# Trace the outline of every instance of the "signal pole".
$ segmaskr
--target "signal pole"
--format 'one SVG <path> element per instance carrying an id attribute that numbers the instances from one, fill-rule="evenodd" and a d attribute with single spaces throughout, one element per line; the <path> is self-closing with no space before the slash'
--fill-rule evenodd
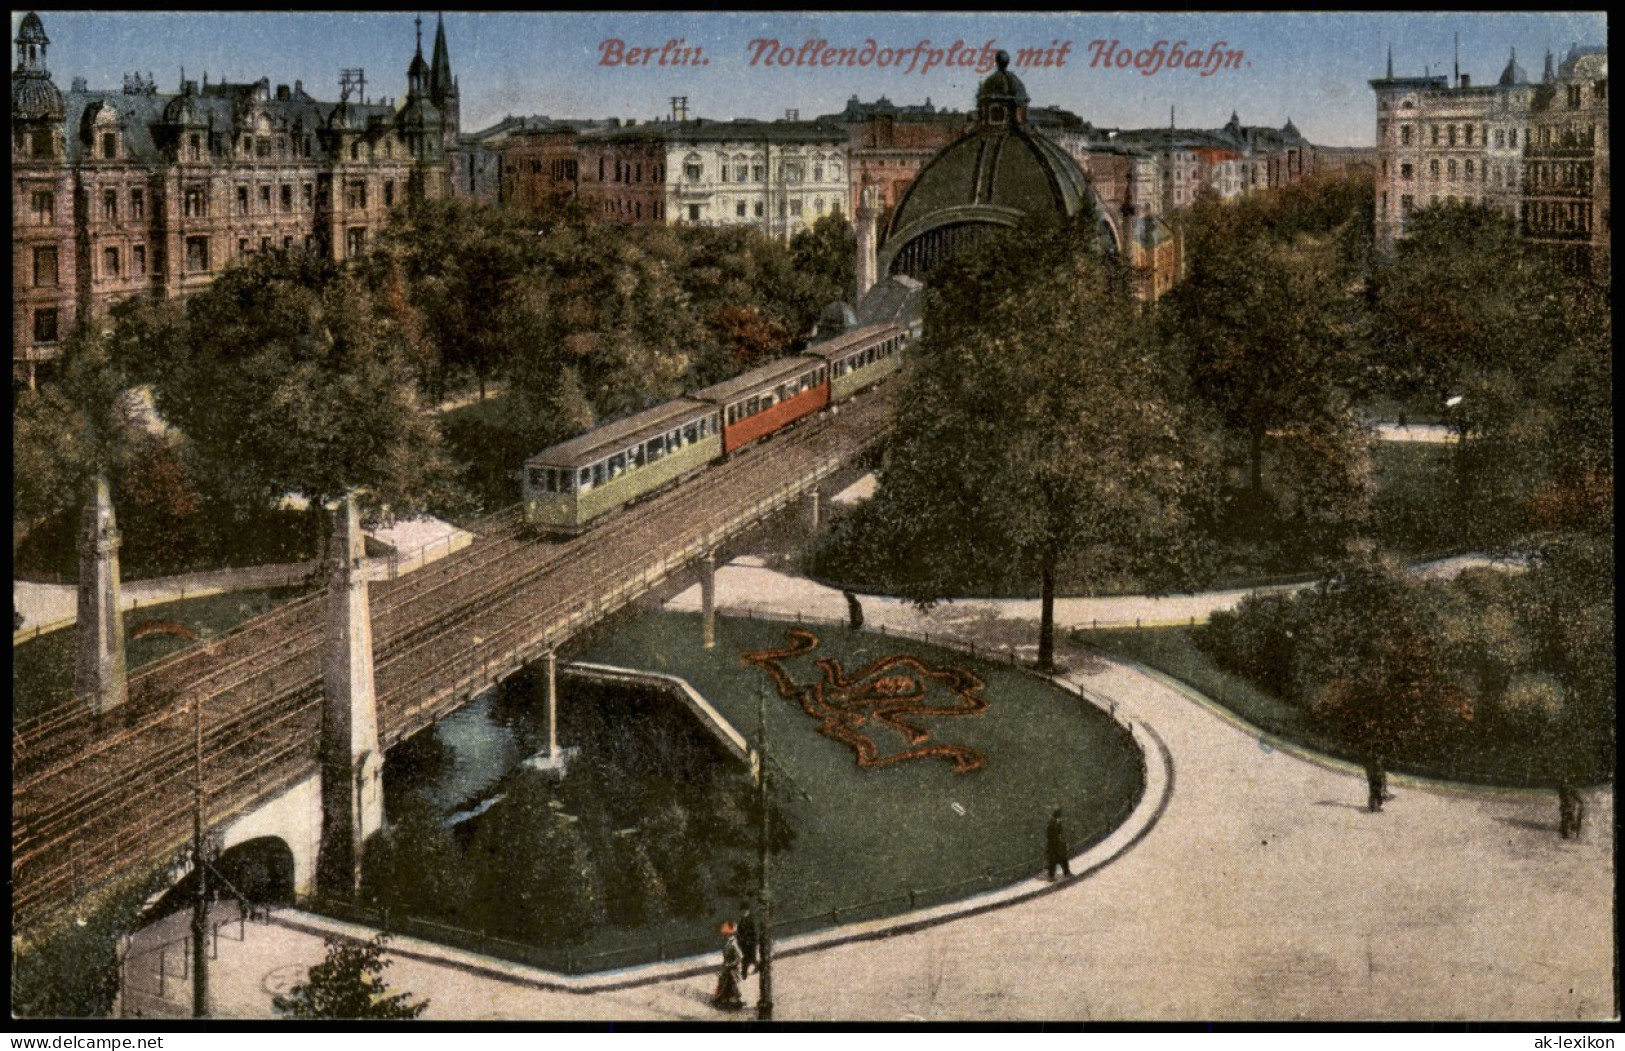
<path id="1" fill-rule="evenodd" d="M 759 838 L 759 905 L 760 913 L 758 939 L 759 964 L 758 983 L 759 993 L 757 1015 L 758 1021 L 771 1021 L 773 1014 L 772 983 L 772 948 L 771 927 L 772 917 L 769 886 L 769 809 L 767 740 L 766 719 L 766 690 L 758 689 L 758 781 L 761 812 Z"/>
<path id="2" fill-rule="evenodd" d="M 193 856 L 196 890 L 191 925 L 193 962 L 193 1017 L 207 1017 L 208 1006 L 207 959 L 207 934 L 208 920 L 206 871 L 208 864 L 205 852 L 202 709 L 202 690 L 194 691 L 193 707 L 194 723 L 194 821 Z"/>

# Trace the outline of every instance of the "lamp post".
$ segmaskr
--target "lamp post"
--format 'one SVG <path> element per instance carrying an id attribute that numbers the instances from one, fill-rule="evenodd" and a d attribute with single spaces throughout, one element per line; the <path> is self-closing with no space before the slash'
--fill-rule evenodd
<path id="1" fill-rule="evenodd" d="M 758 780 L 760 809 L 759 850 L 759 913 L 758 950 L 759 956 L 757 1017 L 759 1021 L 771 1021 L 773 1013 L 772 984 L 772 943 L 771 928 L 772 916 L 769 886 L 769 818 L 768 767 L 766 727 L 766 690 L 758 688 Z"/>

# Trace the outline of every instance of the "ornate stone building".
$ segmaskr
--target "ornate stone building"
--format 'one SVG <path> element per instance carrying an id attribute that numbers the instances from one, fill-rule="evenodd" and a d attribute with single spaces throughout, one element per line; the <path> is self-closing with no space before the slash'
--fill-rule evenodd
<path id="1" fill-rule="evenodd" d="M 14 376 L 32 385 L 37 367 L 53 358 L 74 324 L 133 294 L 175 298 L 202 288 L 236 259 L 263 249 L 309 250 L 343 261 L 364 253 L 396 205 L 413 195 L 438 196 L 449 191 L 449 147 L 456 137 L 459 103 L 442 26 L 437 31 L 433 66 L 423 58 L 421 40 L 408 68 L 408 92 L 399 102 L 366 99 L 362 80 L 345 80 L 338 103 L 318 102 L 301 86 L 183 81 L 174 94 L 161 94 L 150 78 L 130 74 L 118 90 L 92 90 L 78 77 L 65 95 L 54 84 L 47 63 L 48 39 L 41 19 L 31 12 L 20 24 L 12 92 L 13 136 Z"/>
<path id="2" fill-rule="evenodd" d="M 1407 217 L 1418 208 L 1460 201 L 1478 203 L 1505 211 L 1529 240 L 1559 248 L 1575 268 L 1607 267 L 1609 250 L 1607 64 L 1606 49 L 1574 47 L 1556 71 L 1548 53 L 1540 83 L 1531 83 L 1514 51 L 1495 85 L 1473 85 L 1470 75 L 1459 75 L 1454 86 L 1446 76 L 1395 77 L 1390 55 L 1386 77 L 1370 81 L 1377 99 L 1376 234 L 1378 247 L 1389 251 L 1403 234 Z"/>

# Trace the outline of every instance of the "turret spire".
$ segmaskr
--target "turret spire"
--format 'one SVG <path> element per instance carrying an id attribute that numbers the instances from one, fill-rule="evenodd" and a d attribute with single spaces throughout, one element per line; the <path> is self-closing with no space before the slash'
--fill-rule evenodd
<path id="1" fill-rule="evenodd" d="M 1392 80 L 1394 76 L 1392 44 L 1390 42 L 1387 49 L 1387 66 L 1386 73 L 1387 79 Z"/>

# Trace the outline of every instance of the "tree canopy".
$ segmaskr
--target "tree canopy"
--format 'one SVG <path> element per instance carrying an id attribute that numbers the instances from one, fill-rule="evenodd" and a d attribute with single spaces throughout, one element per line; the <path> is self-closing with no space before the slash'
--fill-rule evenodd
<path id="1" fill-rule="evenodd" d="M 1130 564 L 1179 565 L 1188 537 L 1185 525 L 1200 494 L 1202 446 L 1192 438 L 1185 415 L 1172 398 L 1154 344 L 1116 274 L 1094 247 L 1092 222 L 1064 226 L 1030 225 L 986 239 L 936 274 L 927 309 L 925 335 L 898 401 L 893 441 L 882 466 L 876 499 L 868 509 L 873 545 L 907 555 L 898 585 L 920 603 L 974 591 L 1003 576 L 1040 580 L 1043 599 L 1038 660 L 1052 663 L 1054 579 L 1063 563 L 1085 581 Z"/>
<path id="2" fill-rule="evenodd" d="M 410 1019 L 419 1017 L 429 1006 L 428 1000 L 413 1001 L 410 992 L 391 993 L 381 974 L 391 963 L 382 956 L 389 937 L 381 933 L 370 941 L 364 942 L 337 935 L 326 935 L 327 956 L 324 961 L 311 967 L 306 981 L 295 985 L 286 996 L 277 995 L 272 998 L 275 1010 L 289 1017 L 303 1019 Z"/>

